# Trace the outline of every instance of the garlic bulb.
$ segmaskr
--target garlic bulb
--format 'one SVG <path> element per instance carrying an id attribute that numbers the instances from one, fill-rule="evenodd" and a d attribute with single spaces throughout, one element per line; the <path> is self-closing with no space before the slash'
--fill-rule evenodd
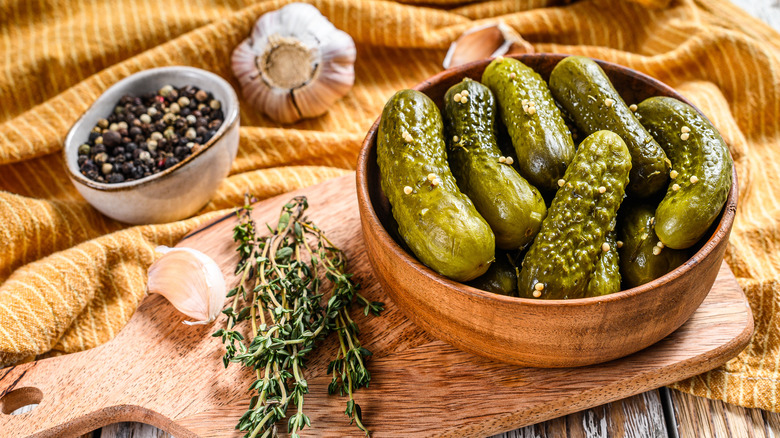
<path id="1" fill-rule="evenodd" d="M 533 46 L 525 40 L 513 29 L 501 21 L 472 28 L 463 33 L 450 47 L 443 62 L 443 68 L 448 68 L 457 66 L 485 58 L 524 53 L 534 53 Z"/>
<path id="2" fill-rule="evenodd" d="M 199 251 L 189 248 L 171 248 L 164 246 L 159 246 L 154 251 L 165 254 L 148 268 L 148 281 L 147 288 L 150 293 L 157 293 L 164 296 L 177 310 L 196 320 L 183 322 L 190 325 L 212 323 L 222 310 L 226 298 L 227 290 L 225 280 L 219 268 L 213 259 Z"/>
<path id="3" fill-rule="evenodd" d="M 241 85 L 245 99 L 274 120 L 281 123 L 292 123 L 303 118 L 316 117 L 325 113 L 333 103 L 348 93 L 355 81 L 354 66 L 357 51 L 352 38 L 346 33 L 337 29 L 311 4 L 292 3 L 280 9 L 264 14 L 256 23 L 249 38 L 238 45 L 232 55 L 232 68 Z"/>

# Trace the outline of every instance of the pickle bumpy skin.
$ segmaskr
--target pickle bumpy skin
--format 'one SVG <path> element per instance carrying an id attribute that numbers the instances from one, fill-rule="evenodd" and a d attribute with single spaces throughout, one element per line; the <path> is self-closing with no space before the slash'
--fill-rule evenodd
<path id="1" fill-rule="evenodd" d="M 640 286 L 664 275 L 682 264 L 689 259 L 689 252 L 685 250 L 677 250 L 665 247 L 658 238 L 655 230 L 656 224 L 655 213 L 652 206 L 645 204 L 626 204 L 619 210 L 619 231 L 618 235 L 621 243 L 619 250 L 620 260 L 620 269 L 625 287 L 630 288 Z"/>
<path id="2" fill-rule="evenodd" d="M 449 89 L 445 96 L 444 119 L 449 162 L 459 188 L 471 199 L 480 215 L 487 221 L 495 235 L 496 246 L 503 249 L 515 249 L 522 248 L 531 242 L 539 230 L 547 208 L 539 191 L 520 176 L 512 166 L 513 159 L 502 156 L 496 142 L 495 128 L 495 104 L 493 95 L 487 87 L 470 79 L 465 79 Z"/>
<path id="3" fill-rule="evenodd" d="M 537 188 L 546 193 L 552 193 L 558 189 L 556 183 L 563 175 L 575 152 L 575 147 L 570 133 L 544 79 L 532 69 L 516 59 L 508 58 L 497 58 L 488 65 L 483 74 L 482 81 L 496 96 L 501 119 L 506 127 L 517 155 L 521 175 Z"/>
<path id="4" fill-rule="evenodd" d="M 631 157 L 625 143 L 617 134 L 607 131 L 598 131 L 584 139 L 563 178 L 559 182 L 560 188 L 554 198 L 540 232 L 524 258 L 518 284 L 519 296 L 552 299 L 579 298 L 584 295 L 609 232 L 615 228 L 616 213 L 623 199 L 631 165 Z"/>
<path id="5" fill-rule="evenodd" d="M 591 297 L 607 295 L 621 290 L 621 280 L 618 249 L 616 239 L 616 232 L 613 230 L 608 233 L 604 244 L 602 244 L 602 252 L 599 254 L 594 271 L 590 279 L 585 293 L 585 297 Z"/>
<path id="6" fill-rule="evenodd" d="M 672 164 L 671 179 L 665 196 L 656 210 L 656 232 L 661 241 L 670 248 L 681 249 L 693 246 L 707 231 L 722 209 L 732 184 L 732 173 L 733 163 L 724 140 L 710 122 L 689 105 L 669 97 L 652 97 L 638 104 L 637 115 L 640 121 L 655 138 L 663 145 Z"/>
<path id="7" fill-rule="evenodd" d="M 588 135 L 599 130 L 608 130 L 620 135 L 628 147 L 632 157 L 632 167 L 629 184 L 627 191 L 630 196 L 647 197 L 661 191 L 666 185 L 668 178 L 668 161 L 663 149 L 643 127 L 615 89 L 602 69 L 591 58 L 572 56 L 561 60 L 551 73 L 549 82 L 552 94 L 565 109 L 583 135 Z"/>
<path id="8" fill-rule="evenodd" d="M 400 235 L 418 259 L 435 271 L 456 281 L 466 281 L 477 277 L 487 270 L 494 257 L 495 237 L 487 222 L 481 217 L 468 197 L 460 192 L 447 163 L 442 120 L 438 108 L 425 94 L 411 90 L 402 90 L 393 95 L 383 109 L 377 139 L 377 150 L 382 189 L 390 202 Z"/>

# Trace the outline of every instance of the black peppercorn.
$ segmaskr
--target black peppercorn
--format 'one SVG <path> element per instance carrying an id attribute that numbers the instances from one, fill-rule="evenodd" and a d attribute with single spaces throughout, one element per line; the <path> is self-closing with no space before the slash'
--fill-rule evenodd
<path id="1" fill-rule="evenodd" d="M 121 142 L 121 136 L 118 132 L 114 131 L 108 131 L 103 134 L 103 144 L 109 147 L 115 146 Z"/>
<path id="2" fill-rule="evenodd" d="M 121 175 L 123 174 L 117 173 L 116 172 L 110 174 L 107 179 L 109 183 L 119 183 L 124 182 L 125 178 Z"/>
<path id="3" fill-rule="evenodd" d="M 79 147 L 77 161 L 82 174 L 95 181 L 114 183 L 144 178 L 176 165 L 192 154 L 193 149 L 212 138 L 224 119 L 220 102 L 214 99 L 211 93 L 190 85 L 181 88 L 165 85 L 156 93 L 148 93 L 141 96 L 122 96 L 107 117 L 99 120 L 89 134 L 86 142 Z"/>
<path id="4" fill-rule="evenodd" d="M 164 168 L 167 169 L 179 163 L 179 160 L 175 157 L 169 157 L 171 158 L 167 158 L 164 163 Z"/>

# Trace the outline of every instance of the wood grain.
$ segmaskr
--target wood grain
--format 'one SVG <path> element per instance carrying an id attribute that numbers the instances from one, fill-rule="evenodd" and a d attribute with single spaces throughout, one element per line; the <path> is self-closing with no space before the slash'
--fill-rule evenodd
<path id="1" fill-rule="evenodd" d="M 744 438 L 771 438 L 780 436 L 780 414 L 757 409 L 751 409 L 729 404 L 718 400 L 710 400 L 673 390 L 669 390 L 676 420 L 679 437 L 690 437 L 715 438 L 725 437 Z"/>
<path id="2" fill-rule="evenodd" d="M 263 202 L 255 206 L 254 217 L 260 224 L 277 218 L 280 206 L 295 195 L 307 194 L 311 205 L 310 216 L 348 254 L 352 269 L 369 299 L 384 301 L 388 306 L 382 317 L 367 319 L 360 314 L 355 317 L 363 329 L 363 342 L 376 354 L 369 364 L 373 377 L 371 387 L 356 394 L 374 437 L 486 436 L 557 417 L 619 399 L 670 383 L 715 367 L 737 353 L 745 345 L 752 330 L 752 318 L 745 298 L 725 264 L 711 293 L 688 323 L 660 343 L 626 358 L 586 368 L 542 369 L 517 367 L 484 359 L 458 350 L 428 335 L 412 324 L 388 298 L 372 276 L 361 237 L 356 202 L 354 176 L 347 176 Z M 0 437 L 36 436 L 55 437 L 79 435 L 114 422 L 133 421 L 154 425 L 180 438 L 240 436 L 232 428 L 249 403 L 246 388 L 254 378 L 234 365 L 225 370 L 221 364 L 222 347 L 219 340 L 210 336 L 217 326 L 189 327 L 182 325 L 183 317 L 159 295 L 147 296 L 127 326 L 110 342 L 89 351 L 43 360 L 0 370 L 0 398 L 23 388 L 37 388 L 44 394 L 38 407 L 27 415 L 0 415 Z M 305 435 L 329 437 L 360 436 L 356 427 L 348 425 L 343 413 L 344 398 L 327 396 L 325 368 L 335 345 L 331 337 L 309 363 L 307 374 L 311 390 L 306 406 L 314 425 Z M 230 238 L 234 217 L 230 216 L 188 236 L 181 244 L 202 250 L 216 259 L 230 280 L 236 259 Z"/>
<path id="3" fill-rule="evenodd" d="M 629 437 L 664 438 L 668 437 L 658 390 L 653 390 L 635 396 L 576 413 L 495 436 L 494 438 L 588 438 L 611 437 Z"/>

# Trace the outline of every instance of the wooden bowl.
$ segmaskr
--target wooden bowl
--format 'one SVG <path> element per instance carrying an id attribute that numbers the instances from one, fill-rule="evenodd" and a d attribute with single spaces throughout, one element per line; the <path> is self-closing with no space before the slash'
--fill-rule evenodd
<path id="1" fill-rule="evenodd" d="M 723 212 L 713 225 L 706 241 L 689 261 L 666 275 L 642 286 L 601 297 L 564 300 L 538 300 L 501 296 L 470 287 L 441 276 L 422 264 L 403 248 L 389 204 L 380 187 L 376 150 L 377 119 L 365 138 L 359 157 L 357 172 L 357 191 L 363 232 L 370 261 L 383 288 L 412 321 L 434 336 L 460 349 L 495 360 L 524 366 L 545 367 L 566 367 L 596 364 L 628 355 L 649 346 L 667 336 L 683 324 L 699 306 L 713 285 L 723 258 L 736 211 L 738 193 L 736 175 Z M 598 62 L 627 103 L 637 103 L 650 96 L 671 96 L 688 103 L 686 99 L 664 84 L 636 71 L 603 61 Z M 490 60 L 483 60 L 445 71 L 417 85 L 415 89 L 425 93 L 441 107 L 446 90 L 466 77 L 478 80 Z M 547 79 L 554 66 L 567 55 L 551 54 L 515 56 Z"/>

